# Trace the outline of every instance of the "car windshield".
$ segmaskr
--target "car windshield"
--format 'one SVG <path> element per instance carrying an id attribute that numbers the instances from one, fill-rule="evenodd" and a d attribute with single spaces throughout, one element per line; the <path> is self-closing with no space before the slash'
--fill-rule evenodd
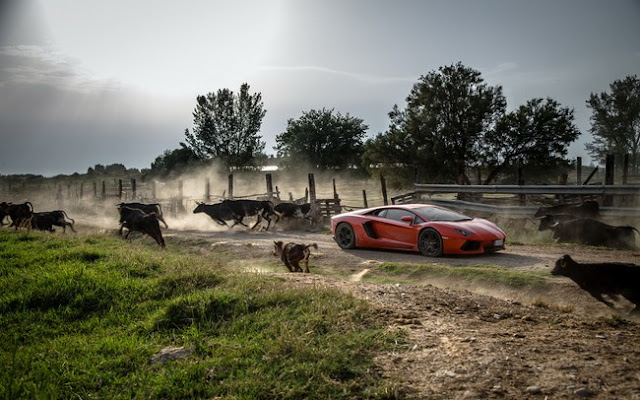
<path id="1" fill-rule="evenodd" d="M 447 221 L 451 222 L 458 221 L 465 221 L 472 220 L 472 218 L 460 213 L 447 209 L 436 207 L 422 207 L 413 209 L 415 212 L 423 216 L 427 219 L 431 221 Z"/>

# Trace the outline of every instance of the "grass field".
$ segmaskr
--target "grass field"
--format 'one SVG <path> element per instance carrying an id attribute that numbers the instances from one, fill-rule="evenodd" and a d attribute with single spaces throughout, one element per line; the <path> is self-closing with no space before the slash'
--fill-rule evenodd
<path id="1" fill-rule="evenodd" d="M 193 251 L 188 245 L 160 251 L 152 242 L 127 243 L 114 236 L 104 234 L 55 236 L 40 232 L 20 233 L 0 230 L 0 398 L 15 399 L 30 398 L 138 398 L 313 399 L 394 398 L 394 384 L 379 377 L 371 361 L 375 354 L 403 342 L 398 332 L 388 332 L 365 303 L 341 292 L 325 289 L 289 288 L 281 279 L 263 274 L 233 273 L 233 260 L 221 250 Z M 162 362 L 155 357 L 163 350 L 172 349 L 182 356 Z"/>

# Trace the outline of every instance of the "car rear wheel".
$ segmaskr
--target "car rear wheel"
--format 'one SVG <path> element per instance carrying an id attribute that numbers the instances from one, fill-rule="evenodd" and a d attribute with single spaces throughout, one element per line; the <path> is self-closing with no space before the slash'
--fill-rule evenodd
<path id="1" fill-rule="evenodd" d="M 355 234 L 352 226 L 344 222 L 337 225 L 335 232 L 335 239 L 338 245 L 343 249 L 351 249 L 355 248 L 356 240 Z"/>
<path id="2" fill-rule="evenodd" d="M 420 234 L 418 238 L 418 247 L 421 254 L 426 256 L 433 257 L 437 257 L 442 255 L 443 249 L 443 244 L 441 235 L 433 228 L 425 228 Z"/>

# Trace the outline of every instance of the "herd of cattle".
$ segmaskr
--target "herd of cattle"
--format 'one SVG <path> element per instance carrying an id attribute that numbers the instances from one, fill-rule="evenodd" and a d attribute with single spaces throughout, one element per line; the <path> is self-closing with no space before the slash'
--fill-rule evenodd
<path id="1" fill-rule="evenodd" d="M 634 226 L 615 226 L 607 224 L 601 221 L 600 211 L 598 201 L 590 200 L 575 205 L 558 205 L 539 208 L 534 217 L 540 219 L 539 231 L 549 230 L 553 231 L 553 238 L 559 242 L 576 243 L 585 245 L 600 246 L 622 249 L 636 249 L 635 234 L 640 233 Z"/>
<path id="2" fill-rule="evenodd" d="M 576 205 L 559 205 L 540 208 L 534 216 L 540 220 L 539 231 L 553 230 L 553 238 L 560 242 L 569 242 L 587 245 L 634 249 L 636 228 L 629 226 L 612 226 L 600 221 L 599 204 L 595 201 L 586 201 Z M 613 303 L 603 297 L 615 298 L 622 296 L 635 305 L 634 313 L 640 313 L 640 266 L 628 263 L 603 263 L 581 264 L 566 255 L 557 261 L 551 273 L 568 277 L 598 300 L 613 308 Z M 313 203 L 300 204 L 292 203 L 281 203 L 274 205 L 271 201 L 249 200 L 224 200 L 215 204 L 198 203 L 193 213 L 204 213 L 220 225 L 231 228 L 237 225 L 249 226 L 243 222 L 246 217 L 257 217 L 256 223 L 249 229 L 255 229 L 263 220 L 267 221 L 266 229 L 283 219 L 302 219 L 317 223 L 320 215 L 317 205 Z M 5 218 L 10 218 L 10 227 L 54 231 L 54 226 L 62 227 L 64 232 L 68 226 L 75 233 L 74 222 L 63 210 L 35 212 L 31 202 L 16 204 L 1 202 L 0 207 L 0 225 L 5 225 Z M 126 228 L 125 240 L 133 230 L 149 235 L 163 248 L 165 243 L 160 226 L 160 222 L 168 229 L 160 204 L 121 203 L 116 205 L 119 213 L 119 235 Z M 275 242 L 274 255 L 280 257 L 290 272 L 302 272 L 301 264 L 308 270 L 309 247 L 318 247 L 314 244 L 310 245 Z"/>
<path id="3" fill-rule="evenodd" d="M 62 210 L 58 210 L 45 212 L 34 212 L 32 203 L 28 202 L 17 204 L 2 202 L 0 205 L 0 225 L 4 225 L 4 221 L 8 216 L 11 220 L 10 227 L 33 229 L 45 230 L 52 232 L 56 230 L 52 226 L 62 227 L 65 232 L 67 225 L 75 233 L 74 225 L 75 221 L 67 216 L 66 212 Z"/>
<path id="4" fill-rule="evenodd" d="M 248 200 L 225 200 L 216 204 L 199 203 L 192 213 L 205 213 L 217 223 L 231 228 L 238 224 L 248 227 L 243 221 L 247 217 L 258 217 L 251 229 L 255 229 L 263 220 L 267 221 L 266 231 L 271 226 L 272 220 L 274 224 L 284 219 L 304 219 L 316 224 L 320 216 L 318 206 L 314 203 L 299 204 L 283 202 L 275 205 L 270 201 Z M 160 222 L 168 229 L 168 225 L 163 216 L 161 205 L 157 203 L 149 204 L 134 202 L 120 203 L 116 205 L 119 215 L 119 234 L 123 235 L 124 228 L 128 229 L 123 238 L 128 239 L 130 233 L 134 231 L 146 234 L 155 240 L 160 246 L 164 247 L 165 243 L 160 226 Z M 44 230 L 54 232 L 53 226 L 61 226 L 65 232 L 68 225 L 75 233 L 74 225 L 75 221 L 67 216 L 66 212 L 62 210 L 43 212 L 35 212 L 31 201 L 18 204 L 4 202 L 0 204 L 0 225 L 4 225 L 7 217 L 11 220 L 9 227 Z"/>

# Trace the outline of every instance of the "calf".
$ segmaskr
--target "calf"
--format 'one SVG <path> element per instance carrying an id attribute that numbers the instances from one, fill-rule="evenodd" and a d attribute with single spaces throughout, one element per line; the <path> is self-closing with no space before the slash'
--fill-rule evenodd
<path id="1" fill-rule="evenodd" d="M 157 219 L 162 222 L 165 226 L 165 228 L 169 228 L 167 224 L 163 217 L 161 205 L 157 203 L 148 204 L 135 202 L 129 203 L 124 203 L 124 202 L 117 205 L 118 209 L 125 207 L 133 209 L 138 209 L 142 211 L 147 214 L 155 213 Z M 120 223 L 122 223 L 122 214 Z"/>
<path id="2" fill-rule="evenodd" d="M 16 230 L 20 227 L 27 227 L 27 229 L 31 229 L 31 220 L 33 213 L 33 205 L 29 202 L 18 204 L 8 204 L 7 211 L 12 221 L 9 227 L 13 226 Z"/>
<path id="3" fill-rule="evenodd" d="M 596 299 L 613 308 L 614 304 L 603 298 L 602 295 L 607 295 L 613 298 L 617 298 L 620 294 L 635 305 L 632 313 L 640 313 L 640 266 L 629 263 L 619 263 L 615 262 L 607 263 L 579 263 L 575 261 L 568 255 L 565 255 L 557 260 L 554 267 L 551 272 L 554 275 L 559 275 L 567 277 L 574 281 Z"/>
<path id="4" fill-rule="evenodd" d="M 591 219 L 580 219 L 563 222 L 556 222 L 552 216 L 547 216 L 545 226 L 541 223 L 540 230 L 549 229 L 553 231 L 553 238 L 560 242 L 569 242 L 587 245 L 598 246 L 603 246 L 622 249 L 635 249 L 635 232 L 639 231 L 631 226 L 613 226 Z"/>
<path id="5" fill-rule="evenodd" d="M 193 211 L 193 213 L 204 213 L 214 220 L 214 221 L 220 225 L 229 226 L 225 221 L 234 220 L 234 224 L 230 227 L 232 227 L 239 223 L 235 217 L 232 211 L 222 203 L 218 203 L 209 205 L 204 203 L 198 203 L 197 207 Z"/>
<path id="6" fill-rule="evenodd" d="M 307 245 L 294 243 L 289 243 L 285 244 L 281 241 L 274 241 L 274 250 L 273 255 L 281 258 L 281 259 L 290 272 L 303 272 L 302 268 L 300 267 L 300 263 L 304 264 L 305 268 L 304 272 L 308 273 L 310 272 L 308 265 L 310 253 L 309 247 L 318 248 L 316 243 Z"/>
<path id="7" fill-rule="evenodd" d="M 155 213 L 148 214 L 138 209 L 122 206 L 121 209 L 123 212 L 121 220 L 122 225 L 120 229 L 120 234 L 122 234 L 122 229 L 127 227 L 128 231 L 123 238 L 127 239 L 129 235 L 132 231 L 137 231 L 148 235 L 154 239 L 161 247 L 165 247 L 165 243 L 160 228 L 159 221 Z"/>
<path id="8" fill-rule="evenodd" d="M 535 217 L 541 217 L 548 215 L 568 214 L 574 216 L 576 219 L 581 218 L 589 218 L 593 219 L 599 217 L 599 203 L 594 200 L 588 200 L 578 204 L 565 204 L 550 206 L 543 206 L 538 209 L 534 216 Z"/>
<path id="9" fill-rule="evenodd" d="M 66 232 L 66 227 L 69 226 L 73 232 L 76 232 L 73 225 L 75 221 L 67 216 L 66 212 L 62 210 L 57 210 L 55 211 L 45 212 L 41 212 L 33 213 L 33 217 L 31 223 L 31 227 L 35 229 L 46 230 L 51 232 L 55 231 L 52 226 L 58 226 L 63 227 L 63 232 Z"/>
<path id="10" fill-rule="evenodd" d="M 274 206 L 271 201 L 249 200 L 240 199 L 242 200 L 223 200 L 222 204 L 230 209 L 234 216 L 235 224 L 240 224 L 249 227 L 241 221 L 246 217 L 257 216 L 257 222 L 250 228 L 253 229 L 264 219 L 269 221 L 265 230 L 269 229 L 271 222 L 271 216 L 277 215 L 274 212 Z"/>

